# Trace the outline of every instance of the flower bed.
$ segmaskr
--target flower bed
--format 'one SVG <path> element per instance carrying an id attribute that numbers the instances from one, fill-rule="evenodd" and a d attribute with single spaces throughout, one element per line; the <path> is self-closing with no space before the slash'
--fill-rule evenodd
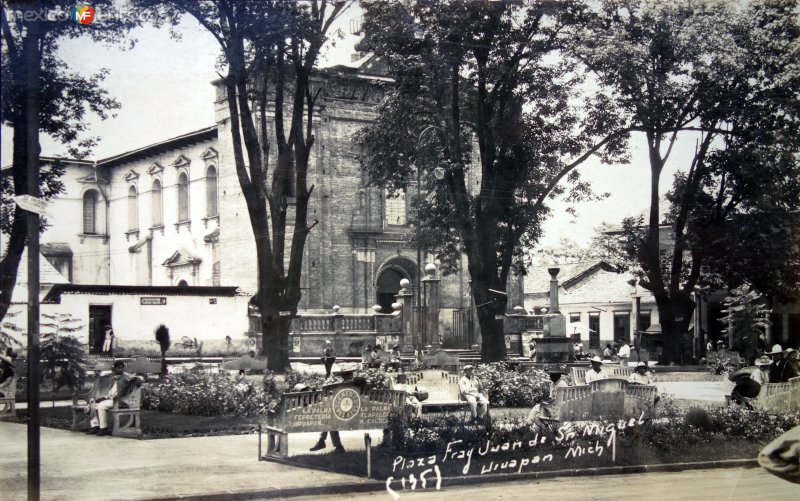
<path id="1" fill-rule="evenodd" d="M 549 377 L 544 371 L 536 369 L 530 369 L 524 372 L 518 372 L 505 363 L 500 362 L 489 364 L 479 364 L 475 370 L 475 376 L 488 392 L 491 407 L 532 407 L 543 400 L 549 395 L 550 381 Z"/>
<path id="2" fill-rule="evenodd" d="M 600 467 L 644 465 L 754 458 L 765 444 L 788 429 L 800 423 L 800 414 L 773 417 L 765 413 L 732 408 L 715 410 L 710 413 L 698 410 L 683 416 L 650 420 L 633 419 L 575 423 L 559 423 L 552 426 L 533 425 L 521 419 L 497 420 L 487 426 L 466 424 L 455 418 L 421 419 L 393 415 L 382 444 L 373 451 L 372 478 L 400 480 L 415 475 L 417 479 L 425 471 L 430 479 L 434 465 L 441 477 L 459 477 L 501 473 L 512 474 L 559 470 L 574 470 Z M 318 456 L 294 456 L 293 461 L 318 468 L 323 462 L 336 472 L 365 475 L 364 454 L 354 453 L 360 457 L 326 463 Z"/>
<path id="3" fill-rule="evenodd" d="M 142 395 L 142 408 L 146 409 L 187 415 L 210 416 L 228 415 L 233 416 L 251 416 L 262 415 L 277 405 L 275 397 L 267 389 L 240 375 L 232 377 L 224 373 L 209 373 L 199 366 L 185 372 L 168 376 L 157 382 L 144 384 Z"/>

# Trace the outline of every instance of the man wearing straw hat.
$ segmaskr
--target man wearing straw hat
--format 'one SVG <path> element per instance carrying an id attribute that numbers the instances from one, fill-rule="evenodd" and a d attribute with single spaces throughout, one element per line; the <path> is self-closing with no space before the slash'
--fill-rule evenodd
<path id="1" fill-rule="evenodd" d="M 759 368 L 752 372 L 752 379 L 761 385 L 765 384 L 770 382 L 770 367 L 774 362 L 766 355 L 759 358 L 761 359 L 756 360 L 755 365 Z"/>
<path id="2" fill-rule="evenodd" d="M 750 400 L 757 397 L 761 389 L 761 385 L 752 379 L 752 370 L 745 368 L 735 372 L 728 377 L 730 381 L 735 384 L 730 396 L 731 401 L 740 405 L 744 405 L 751 408 Z"/>
<path id="3" fill-rule="evenodd" d="M 648 385 L 653 385 L 653 380 L 648 370 L 647 366 L 645 362 L 638 362 L 633 373 L 628 377 L 628 382 L 633 384 Z"/>
<path id="4" fill-rule="evenodd" d="M 590 360 L 591 364 L 591 369 L 587 370 L 585 377 L 585 382 L 587 385 L 594 381 L 608 378 L 608 374 L 603 367 L 603 360 L 599 356 L 595 356 Z"/>
<path id="5" fill-rule="evenodd" d="M 787 348 L 784 353 L 784 361 L 780 375 L 780 379 L 779 382 L 787 382 L 792 378 L 800 376 L 800 367 L 798 367 L 798 352 L 792 348 Z"/>
<path id="6" fill-rule="evenodd" d="M 538 418 L 556 417 L 557 409 L 554 404 L 556 403 L 556 390 L 559 388 L 568 387 L 569 385 L 562 376 L 567 373 L 564 369 L 557 367 L 545 369 L 550 378 L 551 384 L 549 398 L 535 405 L 528 416 L 528 421 L 534 421 Z"/>
<path id="7" fill-rule="evenodd" d="M 483 389 L 480 383 L 474 376 L 474 366 L 467 365 L 463 367 L 464 375 L 459 381 L 459 387 L 461 395 L 466 399 L 470 406 L 471 415 L 473 420 L 477 418 L 483 418 L 487 412 L 489 401 L 483 393 Z"/>
<path id="8" fill-rule="evenodd" d="M 332 368 L 336 359 L 335 352 L 330 340 L 325 340 L 323 350 L 322 357 L 321 357 L 324 365 L 326 374 L 325 375 L 326 378 L 330 378 Z"/>
<path id="9" fill-rule="evenodd" d="M 776 383 L 780 382 L 781 376 L 785 362 L 783 349 L 778 343 L 772 346 L 771 351 L 764 354 L 771 357 L 772 363 L 769 369 L 770 382 Z"/>

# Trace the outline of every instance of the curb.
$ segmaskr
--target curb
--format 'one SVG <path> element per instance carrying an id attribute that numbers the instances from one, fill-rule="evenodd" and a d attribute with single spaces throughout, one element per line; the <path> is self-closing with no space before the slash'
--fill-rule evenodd
<path id="1" fill-rule="evenodd" d="M 541 480 L 562 477 L 576 477 L 671 472 L 706 469 L 729 468 L 753 468 L 759 466 L 756 459 L 735 459 L 729 460 L 648 465 L 606 467 L 535 472 L 516 474 L 491 474 L 478 476 L 456 477 L 442 477 L 443 487 L 455 487 L 493 483 L 532 480 Z M 342 494 L 377 492 L 386 490 L 386 483 L 382 481 L 364 479 L 362 483 L 339 483 L 317 486 L 295 487 L 222 492 L 199 495 L 174 495 L 162 498 L 149 498 L 148 501 L 162 501 L 182 499 L 209 501 L 225 501 L 259 499 L 274 499 L 307 496 L 328 496 Z"/>

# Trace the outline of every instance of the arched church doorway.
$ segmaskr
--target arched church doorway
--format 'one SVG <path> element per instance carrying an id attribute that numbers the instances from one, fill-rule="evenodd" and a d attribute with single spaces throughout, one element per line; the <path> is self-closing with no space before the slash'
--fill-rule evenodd
<path id="1" fill-rule="evenodd" d="M 376 282 L 377 304 L 381 306 L 381 313 L 393 313 L 392 304 L 397 301 L 395 297 L 400 289 L 400 281 L 405 278 L 413 282 L 414 272 L 414 263 L 404 258 L 395 258 L 383 265 L 379 271 Z"/>

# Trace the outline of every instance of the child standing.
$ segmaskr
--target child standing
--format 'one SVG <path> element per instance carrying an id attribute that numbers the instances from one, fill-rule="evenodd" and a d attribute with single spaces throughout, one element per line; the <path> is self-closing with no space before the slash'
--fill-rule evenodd
<path id="1" fill-rule="evenodd" d="M 110 325 L 106 325 L 104 329 L 105 335 L 102 350 L 103 353 L 107 353 L 111 356 L 113 356 L 114 339 L 114 335 L 112 327 Z"/>

